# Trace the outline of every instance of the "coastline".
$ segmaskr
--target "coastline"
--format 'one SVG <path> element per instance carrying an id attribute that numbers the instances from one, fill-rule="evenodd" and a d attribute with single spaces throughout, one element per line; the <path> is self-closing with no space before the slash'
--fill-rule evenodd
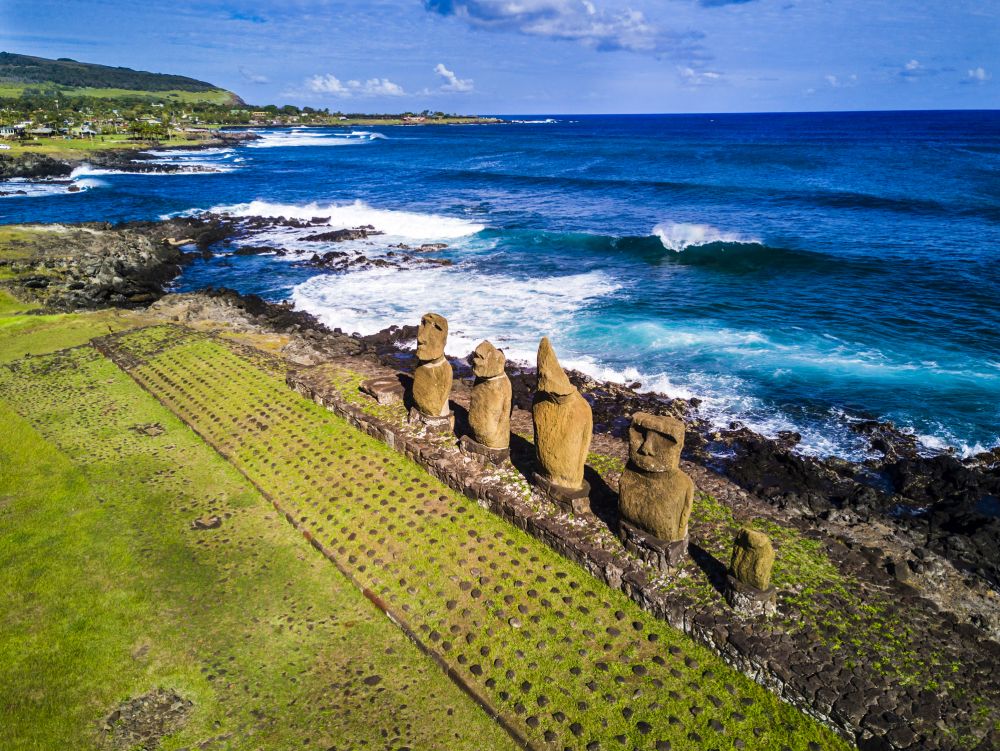
<path id="1" fill-rule="evenodd" d="M 134 141 L 125 145 L 94 149 L 69 146 L 63 148 L 58 141 L 38 147 L 31 145 L 20 147 L 20 153 L 0 153 L 0 180 L 21 179 L 51 180 L 70 177 L 74 170 L 86 165 L 97 168 L 136 173 L 181 171 L 180 166 L 159 163 L 154 166 L 143 163 L 153 159 L 146 151 L 197 151 L 235 146 L 261 138 L 255 131 L 275 129 L 318 130 L 342 127 L 424 127 L 436 125 L 454 126 L 491 125 L 505 124 L 510 121 L 492 117 L 456 118 L 407 122 L 404 118 L 350 118 L 342 122 L 325 124 L 230 126 L 222 126 L 213 130 L 209 137 L 194 139 L 171 139 L 167 141 Z"/>
<path id="2" fill-rule="evenodd" d="M 593 406 L 595 435 L 622 443 L 629 415 L 640 410 L 672 414 L 687 422 L 686 459 L 719 474 L 785 513 L 824 528 L 847 530 L 865 542 L 869 525 L 885 525 L 907 538 L 910 551 L 888 573 L 901 579 L 935 576 L 935 565 L 924 562 L 922 550 L 947 559 L 965 577 L 988 589 L 1000 588 L 1000 518 L 991 514 L 987 499 L 1000 494 L 1000 447 L 963 461 L 947 451 L 929 455 L 919 450 L 912 437 L 886 422 L 871 421 L 857 426 L 880 458 L 857 463 L 834 457 L 820 459 L 795 452 L 798 436 L 791 432 L 771 439 L 735 422 L 721 431 L 698 414 L 698 399 L 677 399 L 602 380 L 571 370 L 570 377 Z M 0 283 L 20 296 L 57 311 L 111 307 L 143 308 L 167 295 L 170 284 L 193 259 L 211 257 L 218 245 L 234 239 L 248 226 L 267 226 L 279 221 L 307 227 L 310 223 L 261 217 L 235 220 L 217 214 L 155 222 L 132 222 L 113 228 L 107 225 L 66 226 L 54 233 L 43 226 L 4 229 L 9 235 L 28 230 L 18 242 L 34 249 L 20 259 L 0 259 Z M 359 342 L 382 364 L 404 372 L 412 367 L 413 327 L 403 321 L 368 337 L 328 328 L 309 312 L 226 291 L 267 317 L 280 313 L 281 329 L 292 333 L 305 328 L 342 341 Z M 330 270 L 342 270 L 340 265 L 390 263 L 402 269 L 443 262 L 423 254 L 400 252 L 389 260 L 340 258 L 336 252 L 316 257 L 309 263 Z M 534 369 L 529 364 L 510 363 L 514 406 L 529 410 L 534 389 Z M 453 358 L 457 380 L 469 375 L 467 363 Z M 250 248 L 251 252 L 274 252 L 274 248 Z M 991 627 L 1000 635 L 1000 619 Z"/>
<path id="3" fill-rule="evenodd" d="M 151 371 L 191 348 L 200 375 L 172 376 L 168 383 L 226 384 L 226 404 L 240 420 L 274 406 L 278 397 L 301 410 L 299 395 L 331 411 L 464 496 L 576 564 L 659 620 L 683 632 L 740 672 L 864 748 L 951 748 L 942 721 L 988 745 L 996 735 L 975 711 L 977 698 L 996 695 L 989 669 L 1000 640 L 1000 611 L 995 586 L 939 552 L 934 541 L 881 506 L 838 506 L 837 486 L 848 468 L 794 457 L 791 440 L 770 441 L 740 428 L 711 435 L 695 415 L 697 404 L 646 393 L 569 371 L 568 376 L 592 405 L 595 429 L 587 469 L 593 512 L 576 518 L 549 507 L 523 482 L 533 461 L 531 442 L 534 368 L 509 363 L 513 389 L 512 464 L 497 472 L 464 457 L 453 444 L 405 425 L 405 411 L 372 404 L 357 388 L 364 378 L 413 372 L 415 326 L 391 326 L 369 337 L 328 328 L 309 312 L 223 288 L 171 294 L 168 287 L 191 261 L 225 247 L 239 227 L 219 217 L 182 217 L 162 222 L 0 227 L 0 288 L 16 293 L 26 309 L 14 308 L 12 330 L 71 319 L 81 330 L 61 346 L 88 345 L 50 355 L 28 356 L 11 366 L 28 372 L 81 350 L 107 359 L 160 399 L 163 382 L 147 380 Z M 629 453 L 623 430 L 631 414 L 638 410 L 681 416 L 689 424 L 683 466 L 698 488 L 689 557 L 679 575 L 665 577 L 638 567 L 614 535 L 618 480 Z M 751 622 L 722 605 L 716 583 L 739 525 L 758 527 L 776 539 L 780 561 L 781 617 L 767 623 Z M 358 562 L 336 552 L 344 536 L 305 510 L 282 505 L 297 494 L 283 493 L 274 504 L 321 553 L 342 566 Z M 230 427 L 213 426 L 222 404 L 208 412 L 200 402 L 184 408 L 166 401 L 226 461 L 235 461 Z M 768 495 L 769 487 L 737 472 L 740 457 L 772 480 L 785 471 L 783 490 L 793 488 L 812 503 L 799 505 Z M 451 398 L 460 434 L 471 391 L 471 370 L 463 358 L 450 358 L 456 376 Z M 234 367 L 268 373 L 274 392 L 263 399 L 239 380 L 237 371 L 218 372 L 218 363 L 235 356 L 245 363 Z M 268 424 L 251 421 L 247 440 L 269 436 L 279 425 L 266 418 Z M 340 478 L 352 490 L 364 484 L 363 477 L 344 470 Z M 956 690 L 942 700 L 933 688 L 948 679 Z M 887 746 L 869 746 L 888 732 L 898 739 Z M 390 606 L 401 601 L 383 588 L 378 596 Z M 725 444 L 732 457 L 713 452 L 712 442 Z M 958 677 L 947 673 L 951 665 L 966 666 Z M 877 703 L 889 719 L 865 709 Z"/>
<path id="4" fill-rule="evenodd" d="M 22 153 L 11 155 L 0 153 L 0 180 L 9 180 L 14 178 L 44 180 L 69 178 L 75 170 L 85 165 L 103 169 L 140 173 L 153 171 L 162 172 L 179 171 L 179 166 L 160 164 L 153 165 L 144 163 L 155 158 L 146 153 L 151 150 L 164 151 L 196 151 L 234 146 L 258 138 L 255 134 L 245 131 L 227 131 L 219 129 L 210 137 L 189 142 L 179 143 L 152 141 L 138 141 L 126 146 L 101 149 L 69 149 L 65 152 L 56 151 L 54 156 L 43 150 L 26 150 Z"/>

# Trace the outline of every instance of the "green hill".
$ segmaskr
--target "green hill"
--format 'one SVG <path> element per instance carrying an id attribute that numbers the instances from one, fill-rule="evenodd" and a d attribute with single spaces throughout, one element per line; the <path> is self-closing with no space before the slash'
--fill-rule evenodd
<path id="1" fill-rule="evenodd" d="M 80 62 L 66 58 L 55 60 L 0 51 L 0 98 L 21 96 L 28 89 L 45 90 L 57 89 L 66 96 L 88 96 L 104 98 L 119 98 L 134 97 L 218 103 L 241 102 L 237 95 L 206 82 L 183 76 L 139 71 L 123 67 L 114 67 Z"/>

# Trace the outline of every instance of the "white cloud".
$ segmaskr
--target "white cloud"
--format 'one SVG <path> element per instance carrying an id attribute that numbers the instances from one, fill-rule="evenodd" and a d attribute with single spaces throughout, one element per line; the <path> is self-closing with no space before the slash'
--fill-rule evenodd
<path id="1" fill-rule="evenodd" d="M 701 38 L 702 34 L 696 32 L 678 33 L 670 32 L 649 21 L 642 12 L 628 8 L 614 11 L 604 10 L 590 0 L 424 0 L 426 9 L 444 16 L 454 16 L 475 27 L 494 31 L 512 31 L 527 35 L 573 41 L 598 50 L 622 50 L 647 53 L 661 53 L 665 52 L 690 53 L 692 40 Z"/>
<path id="2" fill-rule="evenodd" d="M 264 75 L 258 74 L 249 69 L 244 66 L 239 66 L 238 70 L 242 77 L 248 82 L 254 84 L 265 84 L 270 82 L 270 79 Z"/>
<path id="3" fill-rule="evenodd" d="M 941 68 L 929 67 L 916 59 L 909 59 L 896 74 L 901 78 L 908 81 L 914 81 L 920 78 L 925 78 L 935 76 L 941 72 Z"/>
<path id="4" fill-rule="evenodd" d="M 337 97 L 348 98 L 356 96 L 363 97 L 386 96 L 405 96 L 406 92 L 402 87 L 386 78 L 372 78 L 363 82 L 358 80 L 350 80 L 343 84 L 334 74 L 314 75 L 306 81 L 306 87 L 311 93 L 332 95 Z"/>
<path id="5" fill-rule="evenodd" d="M 678 71 L 684 83 L 691 86 L 699 86 L 719 82 L 722 78 L 722 74 L 716 71 L 706 70 L 697 70 L 689 66 L 679 66 Z"/>
<path id="6" fill-rule="evenodd" d="M 832 74 L 828 74 L 823 78 L 831 88 L 848 88 L 857 85 L 858 81 L 858 77 L 856 74 L 852 74 L 845 79 Z"/>
<path id="7" fill-rule="evenodd" d="M 440 63 L 434 68 L 434 72 L 445 80 L 445 83 L 440 87 L 442 91 L 457 92 L 471 92 L 474 88 L 474 83 L 472 79 L 460 79 L 453 71 L 448 69 L 444 64 Z"/>
<path id="8" fill-rule="evenodd" d="M 992 75 L 981 66 L 976 68 L 968 70 L 968 79 L 974 82 L 979 83 L 987 81 L 991 79 Z"/>

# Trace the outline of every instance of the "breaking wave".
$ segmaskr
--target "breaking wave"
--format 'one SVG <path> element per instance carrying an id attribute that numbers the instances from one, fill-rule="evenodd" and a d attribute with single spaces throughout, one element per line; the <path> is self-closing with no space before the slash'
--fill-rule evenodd
<path id="1" fill-rule="evenodd" d="M 387 139 L 383 134 L 368 131 L 326 132 L 301 129 L 281 130 L 253 131 L 259 138 L 246 144 L 248 148 L 300 147 L 305 146 L 342 146 L 363 144 L 373 141 Z"/>
<path id="2" fill-rule="evenodd" d="M 677 252 L 681 252 L 690 247 L 701 246 L 717 243 L 730 244 L 761 245 L 761 241 L 757 238 L 745 236 L 737 233 L 725 232 L 707 224 L 677 223 L 668 222 L 656 225 L 653 229 L 653 234 L 658 237 L 665 248 Z"/>
<path id="3" fill-rule="evenodd" d="M 473 235 L 485 229 L 485 225 L 455 217 L 374 208 L 359 200 L 345 204 L 322 204 L 315 202 L 303 205 L 282 204 L 260 201 L 211 208 L 210 212 L 239 217 L 284 217 L 308 222 L 315 218 L 326 218 L 325 224 L 316 224 L 317 227 L 330 226 L 340 228 L 349 228 L 370 225 L 389 236 L 411 240 L 440 240 L 455 239 Z"/>

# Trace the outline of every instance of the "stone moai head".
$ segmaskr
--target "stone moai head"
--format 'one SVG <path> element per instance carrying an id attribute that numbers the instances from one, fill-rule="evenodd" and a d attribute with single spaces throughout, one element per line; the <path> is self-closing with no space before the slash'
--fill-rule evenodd
<path id="1" fill-rule="evenodd" d="M 685 436 L 685 427 L 683 422 L 675 418 L 667 416 L 660 416 L 640 412 L 633 416 L 629 434 L 630 460 L 637 469 L 648 472 L 666 472 L 678 469 Z"/>
<path id="2" fill-rule="evenodd" d="M 560 365 L 553 349 L 547 337 L 543 337 L 538 348 L 537 359 L 537 391 L 558 396 L 564 396 L 574 393 L 576 390 Z"/>
<path id="3" fill-rule="evenodd" d="M 761 532 L 744 527 L 737 534 L 735 538 L 729 573 L 740 582 L 760 590 L 768 589 L 776 553 L 768 536 Z"/>
<path id="4" fill-rule="evenodd" d="M 490 378 L 503 375 L 506 361 L 503 351 L 498 349 L 488 341 L 483 341 L 475 349 L 470 359 L 470 363 L 474 374 L 478 378 Z"/>
<path id="5" fill-rule="evenodd" d="M 448 321 L 442 316 L 435 313 L 426 313 L 422 318 L 418 329 L 416 357 L 422 361 L 433 361 L 443 356 L 448 334 Z"/>

